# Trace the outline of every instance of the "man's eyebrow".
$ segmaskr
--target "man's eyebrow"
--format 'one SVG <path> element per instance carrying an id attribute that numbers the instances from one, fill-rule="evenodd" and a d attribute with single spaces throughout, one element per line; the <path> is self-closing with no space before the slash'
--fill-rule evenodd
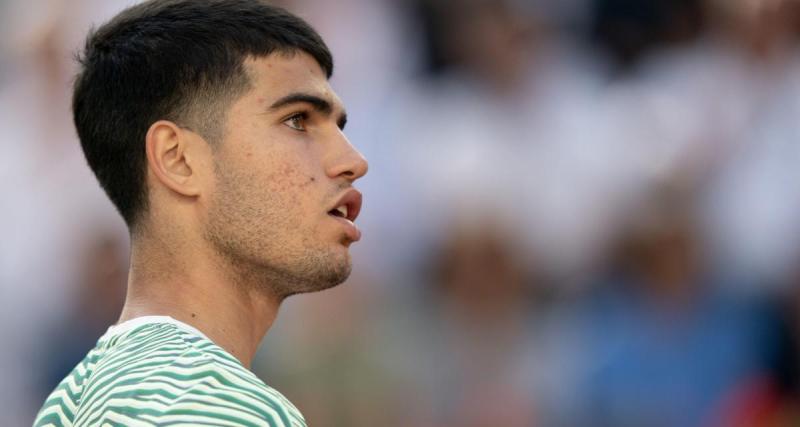
<path id="1" fill-rule="evenodd" d="M 299 92 L 295 92 L 282 97 L 274 102 L 269 108 L 270 111 L 274 111 L 293 104 L 301 103 L 310 104 L 316 110 L 326 115 L 332 114 L 333 109 L 332 104 L 327 100 L 318 96 L 306 93 Z M 347 114 L 343 111 L 338 119 L 337 124 L 343 130 L 347 122 Z"/>
<path id="2" fill-rule="evenodd" d="M 304 103 L 312 105 L 314 109 L 325 114 L 329 114 L 332 112 L 333 108 L 330 102 L 318 96 L 305 93 L 296 92 L 287 95 L 274 102 L 269 108 L 272 111 L 277 110 L 286 106 L 298 103 Z"/>

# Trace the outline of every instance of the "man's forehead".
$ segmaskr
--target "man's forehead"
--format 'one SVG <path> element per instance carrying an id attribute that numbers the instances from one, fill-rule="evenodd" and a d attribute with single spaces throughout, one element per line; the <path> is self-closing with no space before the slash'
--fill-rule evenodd
<path id="1" fill-rule="evenodd" d="M 287 53 L 274 53 L 264 57 L 248 59 L 245 64 L 254 92 L 261 102 L 268 104 L 292 94 L 304 94 L 325 100 L 336 110 L 343 110 L 344 108 L 341 100 L 331 87 L 325 74 L 319 64 L 311 56 L 304 52 L 299 51 Z"/>

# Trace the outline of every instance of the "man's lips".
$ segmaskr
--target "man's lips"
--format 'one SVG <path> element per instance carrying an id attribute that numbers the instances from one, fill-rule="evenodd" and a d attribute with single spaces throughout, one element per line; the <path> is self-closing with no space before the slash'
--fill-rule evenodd
<path id="1" fill-rule="evenodd" d="M 350 241 L 354 242 L 360 240 L 361 234 L 360 230 L 355 226 L 354 222 L 360 212 L 362 203 L 362 196 L 360 192 L 351 188 L 337 201 L 333 208 L 328 211 L 328 214 L 345 226 L 346 232 Z M 346 215 L 341 212 L 339 208 L 344 208 Z"/>
<path id="2" fill-rule="evenodd" d="M 362 194 L 355 189 L 351 188 L 342 196 L 330 210 L 329 212 L 333 212 L 338 208 L 343 206 L 346 207 L 347 215 L 342 217 L 352 222 L 354 222 L 360 212 L 362 203 Z"/>

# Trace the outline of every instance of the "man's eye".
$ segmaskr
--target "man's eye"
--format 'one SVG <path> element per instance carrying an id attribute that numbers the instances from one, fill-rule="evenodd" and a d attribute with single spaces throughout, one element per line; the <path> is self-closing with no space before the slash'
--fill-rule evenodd
<path id="1" fill-rule="evenodd" d="M 308 116 L 304 113 L 298 113 L 286 119 L 284 122 L 286 125 L 295 130 L 301 131 L 305 131 L 305 122 Z"/>

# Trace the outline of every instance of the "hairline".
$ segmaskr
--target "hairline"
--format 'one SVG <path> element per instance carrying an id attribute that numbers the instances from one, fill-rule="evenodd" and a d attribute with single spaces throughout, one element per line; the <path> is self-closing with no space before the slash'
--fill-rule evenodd
<path id="1" fill-rule="evenodd" d="M 178 102 L 178 106 L 173 113 L 177 125 L 183 128 L 191 130 L 201 135 L 213 148 L 222 142 L 230 108 L 236 102 L 253 89 L 256 78 L 251 64 L 255 61 L 268 58 L 278 55 L 290 59 L 299 54 L 304 53 L 313 59 L 329 80 L 331 74 L 319 62 L 312 53 L 298 47 L 277 49 L 265 55 L 249 54 L 243 55 L 237 69 L 231 74 L 229 84 L 218 84 L 214 87 L 202 88 L 194 88 L 193 95 Z M 208 99 L 212 96 L 216 99 Z"/>

